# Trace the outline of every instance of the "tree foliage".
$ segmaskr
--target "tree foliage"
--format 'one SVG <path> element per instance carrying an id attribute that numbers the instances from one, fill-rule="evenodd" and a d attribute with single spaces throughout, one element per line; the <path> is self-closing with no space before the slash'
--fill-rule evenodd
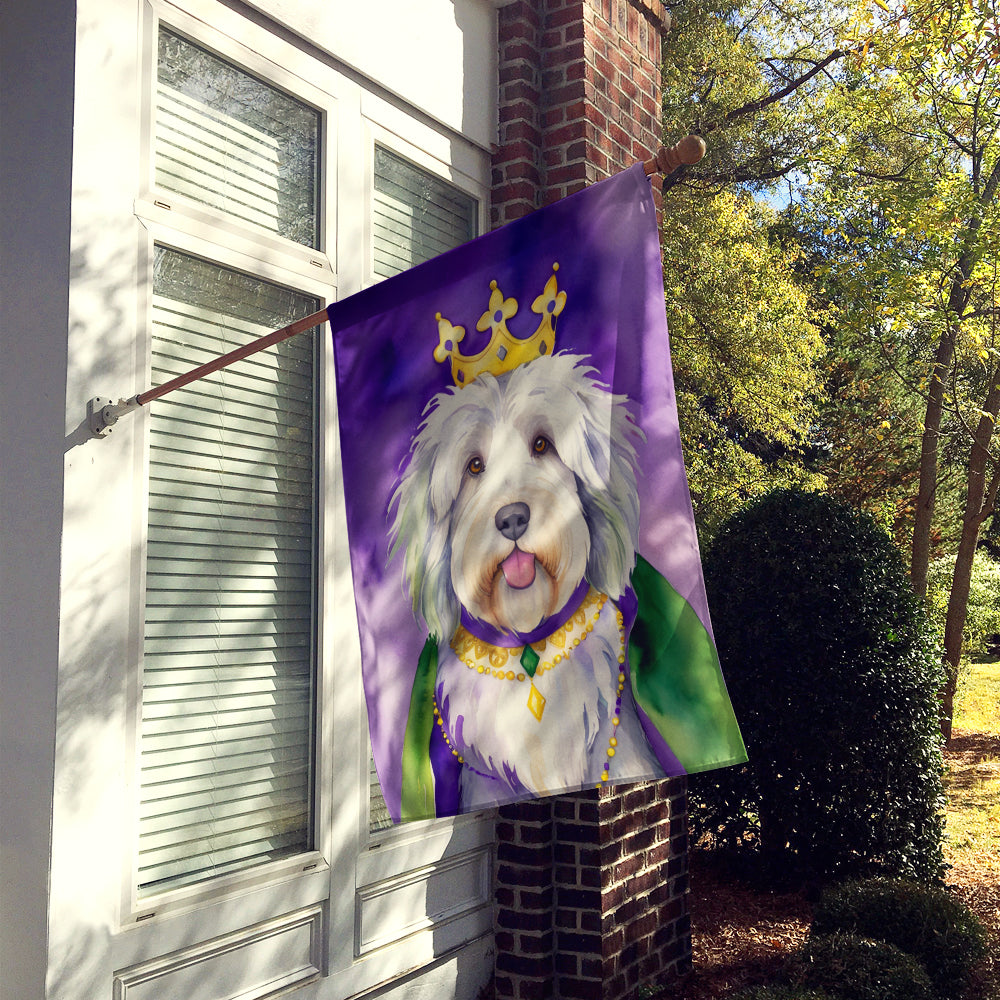
<path id="1" fill-rule="evenodd" d="M 707 207 L 723 194 L 787 204 L 779 225 L 763 222 L 769 246 L 780 247 L 796 288 L 806 296 L 806 317 L 821 330 L 828 352 L 824 387 L 806 424 L 794 398 L 797 383 L 773 385 L 775 395 L 785 394 L 794 445 L 769 430 L 763 456 L 730 429 L 709 435 L 715 401 L 689 379 L 687 450 L 713 487 L 696 495 L 696 505 L 710 503 L 709 521 L 753 493 L 744 482 L 826 482 L 830 490 L 878 516 L 910 550 L 910 576 L 917 593 L 925 594 L 929 561 L 942 553 L 955 555 L 944 640 L 949 676 L 944 692 L 944 730 L 948 731 L 975 552 L 993 517 L 1000 480 L 1000 454 L 994 432 L 1000 405 L 1000 283 L 1000 0 L 789 0 L 683 2 L 672 4 L 675 26 L 666 45 L 663 127 L 670 139 L 693 129 L 708 138 L 709 153 L 698 167 L 679 170 L 669 179 L 670 196 L 700 197 L 701 226 L 690 237 L 711 242 L 714 218 Z M 695 374 L 706 368 L 711 345 L 696 329 L 685 346 L 698 361 L 687 368 Z M 732 364 L 734 378 L 746 376 L 746 365 Z M 724 348 L 715 367 L 730 365 Z M 755 470 L 746 453 L 765 461 Z"/>
<path id="2" fill-rule="evenodd" d="M 948 734 L 974 558 L 983 524 L 993 515 L 1000 473 L 993 437 L 1000 400 L 1000 349 L 997 302 L 1000 224 L 1000 21 L 995 0 L 912 0 L 904 5 L 881 2 L 860 8 L 852 30 L 863 46 L 846 79 L 824 95 L 836 132 L 819 149 L 804 202 L 810 214 L 823 213 L 833 245 L 827 263 L 816 269 L 818 279 L 832 278 L 843 295 L 842 322 L 875 348 L 906 388 L 922 400 L 923 411 L 909 574 L 918 593 L 925 594 L 939 511 L 937 499 L 943 464 L 963 467 L 960 511 L 955 528 L 957 550 L 944 635 L 948 679 L 944 691 L 943 728 Z M 947 460 L 948 441 L 964 458 Z"/>
<path id="3" fill-rule="evenodd" d="M 796 132 L 807 116 L 800 89 L 793 87 L 785 100 L 770 99 L 795 76 L 808 72 L 813 35 L 804 4 L 798 42 L 782 37 L 782 50 L 772 47 L 778 7 L 716 1 L 705 4 L 676 3 L 664 67 L 664 121 L 666 133 L 678 136 L 692 129 L 711 138 L 709 154 L 697 168 L 675 174 L 664 215 L 663 240 L 667 303 L 682 436 L 699 529 L 706 539 L 736 507 L 778 485 L 815 482 L 804 460 L 822 386 L 824 346 L 796 261 L 799 252 L 794 242 L 779 231 L 775 210 L 751 195 L 791 170 L 802 154 Z"/>
<path id="4" fill-rule="evenodd" d="M 741 503 L 774 487 L 809 480 L 800 458 L 814 420 L 824 347 L 817 328 L 810 318 L 807 300 L 792 269 L 792 252 L 771 237 L 772 211 L 748 197 L 725 192 L 710 197 L 681 194 L 674 198 L 663 231 L 667 303 L 679 414 L 690 483 L 701 530 L 708 534 Z"/>
<path id="5" fill-rule="evenodd" d="M 822 132 L 822 105 L 817 100 L 834 68 L 848 53 L 837 43 L 848 18 L 841 5 L 823 0 L 756 0 L 710 0 L 696 3 L 691 0 L 671 5 L 673 22 L 665 53 L 663 90 L 664 130 L 669 137 L 693 131 L 709 139 L 709 153 L 699 165 L 667 179 L 668 187 L 681 181 L 700 189 L 719 190 L 736 186 L 761 192 L 808 164 L 811 147 Z"/>
<path id="6" fill-rule="evenodd" d="M 969 597 L 963 639 L 963 652 L 970 657 L 987 653 L 994 636 L 1000 635 L 1000 563 L 981 548 L 976 554 L 971 575 Z M 953 557 L 943 556 L 931 562 L 928 577 L 928 606 L 933 620 L 943 637 L 955 561 Z"/>

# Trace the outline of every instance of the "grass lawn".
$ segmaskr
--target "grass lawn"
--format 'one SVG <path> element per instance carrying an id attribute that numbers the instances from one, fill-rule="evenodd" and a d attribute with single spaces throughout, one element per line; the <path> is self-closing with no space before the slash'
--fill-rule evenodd
<path id="1" fill-rule="evenodd" d="M 949 862 L 955 865 L 971 862 L 985 863 L 1000 875 L 1000 662 L 974 664 L 961 680 L 956 703 L 953 737 L 948 749 L 949 760 L 947 821 L 948 839 L 946 847 Z"/>
<path id="2" fill-rule="evenodd" d="M 957 700 L 955 721 L 958 728 L 1000 736 L 1000 660 L 973 664 L 971 670 L 962 676 L 957 694 Z"/>
<path id="3" fill-rule="evenodd" d="M 1000 957 L 996 954 L 1000 943 L 1000 661 L 974 664 L 961 678 L 956 700 L 953 734 L 946 750 L 947 832 L 944 855 L 951 866 L 945 880 L 989 928 L 994 946 L 981 985 L 982 1000 L 1000 1000 Z"/>

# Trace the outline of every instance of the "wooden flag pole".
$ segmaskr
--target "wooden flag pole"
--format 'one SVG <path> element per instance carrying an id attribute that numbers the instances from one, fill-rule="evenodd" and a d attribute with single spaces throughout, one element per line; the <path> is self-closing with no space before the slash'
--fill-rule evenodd
<path id="1" fill-rule="evenodd" d="M 119 417 L 192 382 L 323 323 L 327 317 L 327 309 L 322 309 L 191 370 L 160 385 L 116 402 L 106 398 L 95 397 L 87 402 L 88 421 L 92 434 L 97 437 L 107 436 Z M 689 135 L 670 147 L 661 146 L 654 157 L 644 161 L 643 166 L 646 175 L 671 173 L 682 165 L 691 165 L 700 161 L 705 154 L 706 146 L 703 139 L 694 135 Z"/>
<path id="2" fill-rule="evenodd" d="M 327 319 L 327 312 L 325 308 L 261 337 L 197 367 L 158 386 L 144 391 L 128 399 L 119 399 L 117 403 L 101 397 L 95 397 L 88 401 L 88 420 L 92 433 L 100 438 L 106 436 L 119 417 L 192 382 L 321 324 Z"/>
<path id="3" fill-rule="evenodd" d="M 183 386 L 289 338 L 318 326 L 326 320 L 328 311 L 324 308 L 271 333 L 265 335 L 171 380 L 161 385 L 138 394 L 134 397 L 138 405 L 143 405 Z"/>

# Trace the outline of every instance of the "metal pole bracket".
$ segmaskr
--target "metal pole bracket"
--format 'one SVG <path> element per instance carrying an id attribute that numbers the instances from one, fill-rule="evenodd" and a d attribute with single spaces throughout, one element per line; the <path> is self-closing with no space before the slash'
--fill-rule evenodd
<path id="1" fill-rule="evenodd" d="M 92 435 L 99 438 L 104 438 L 109 434 L 120 416 L 140 406 L 135 396 L 129 399 L 119 399 L 117 403 L 109 398 L 97 396 L 87 401 L 87 414 L 88 422 Z"/>

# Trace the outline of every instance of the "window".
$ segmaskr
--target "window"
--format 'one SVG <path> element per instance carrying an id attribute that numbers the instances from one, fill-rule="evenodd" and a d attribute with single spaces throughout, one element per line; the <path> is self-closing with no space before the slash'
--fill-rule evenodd
<path id="1" fill-rule="evenodd" d="M 373 272 L 380 280 L 389 277 L 460 245 L 477 235 L 479 205 L 468 194 L 410 163 L 382 146 L 376 145 L 374 162 L 373 235 Z M 376 832 L 392 825 L 382 794 L 373 759 L 369 760 L 369 832 Z"/>
<path id="2" fill-rule="evenodd" d="M 155 125 L 155 183 L 160 188 L 222 211 L 233 218 L 310 247 L 318 247 L 319 112 L 193 44 L 163 26 L 159 29 Z"/>
<path id="3" fill-rule="evenodd" d="M 149 477 L 140 749 L 140 802 L 136 880 L 139 899 L 313 849 L 313 756 L 316 694 L 317 346 L 314 332 L 300 335 L 177 390 L 153 404 L 149 417 Z M 157 191 L 177 194 L 216 213 L 220 221 L 314 247 L 319 237 L 320 115 L 316 110 L 160 26 L 153 159 Z M 154 386 L 320 308 L 316 297 L 207 259 L 225 229 L 211 231 L 204 258 L 157 244 L 153 257 L 151 379 Z"/>
<path id="4" fill-rule="evenodd" d="M 324 1000 L 386 992 L 444 993 L 483 975 L 490 952 L 492 817 L 469 816 L 369 834 L 368 742 L 338 449 L 335 362 L 327 325 L 132 411 L 102 442 L 90 441 L 82 411 L 67 440 L 60 590 L 56 782 L 51 821 L 48 975 L 58 993 L 96 982 L 116 998 L 274 996 L 295 989 Z M 64 370 L 69 419 L 94 396 L 128 397 L 372 283 L 376 148 L 482 215 L 488 192 L 494 14 L 477 0 L 435 14 L 432 35 L 453 40 L 422 88 L 404 87 L 421 61 L 408 32 L 388 21 L 378 27 L 388 45 L 367 46 L 377 13 L 344 20 L 323 3 L 128 0 L 90 5 L 75 48 L 57 53 L 76 83 L 71 243 Z M 414 193 L 394 199 L 422 239 L 428 216 Z M 462 89 L 470 66 L 476 102 Z M 466 217 L 453 241 L 471 236 Z M 432 251 L 407 248 L 411 262 Z"/>
<path id="5" fill-rule="evenodd" d="M 116 955 L 121 982 L 185 983 L 203 961 L 264 983 L 323 978 L 322 996 L 353 996 L 481 938 L 490 929 L 491 818 L 471 816 L 392 830 L 370 762 L 338 457 L 334 356 L 325 324 L 189 384 L 142 408 L 136 419 L 144 495 L 133 560 L 141 586 L 132 619 L 138 683 L 133 684 L 134 780 L 126 801 L 132 823 Z M 144 180 L 136 201 L 146 274 L 141 387 L 154 386 L 477 235 L 490 171 L 486 153 L 380 96 L 318 54 L 211 0 L 152 0 L 148 17 Z M 218 955 L 205 942 L 229 941 Z"/>
<path id="6" fill-rule="evenodd" d="M 150 461 L 142 716 L 139 894 L 183 885 L 311 848 L 312 728 L 314 694 L 313 583 L 315 492 L 313 464 L 315 415 L 313 337 L 306 333 L 180 389 L 160 400 L 150 413 Z M 315 299 L 159 246 L 154 265 L 152 376 L 156 385 L 317 309 Z"/>
<path id="7" fill-rule="evenodd" d="M 462 191 L 410 163 L 379 145 L 375 147 L 374 176 L 373 235 L 374 273 L 380 278 L 389 277 L 466 242 L 477 235 L 477 205 L 475 200 Z"/>

